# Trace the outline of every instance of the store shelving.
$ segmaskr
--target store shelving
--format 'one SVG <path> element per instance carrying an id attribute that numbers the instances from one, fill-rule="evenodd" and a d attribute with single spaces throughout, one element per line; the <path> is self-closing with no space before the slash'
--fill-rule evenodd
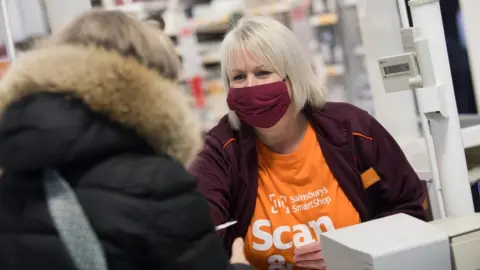
<path id="1" fill-rule="evenodd" d="M 245 14 L 250 15 L 269 15 L 279 13 L 284 13 L 290 10 L 291 6 L 290 4 L 285 1 L 278 1 L 276 2 L 271 2 L 267 4 L 262 3 L 257 6 L 253 7 L 247 7 L 244 12 Z"/>
<path id="2" fill-rule="evenodd" d="M 228 31 L 229 27 L 229 23 L 232 16 L 231 14 L 227 14 L 222 16 L 218 18 L 208 19 L 198 19 L 194 21 L 197 32 L 206 33 L 211 33 L 224 32 Z"/>
<path id="3" fill-rule="evenodd" d="M 331 25 L 337 24 L 339 19 L 337 14 L 333 13 L 326 13 L 328 14 L 323 14 L 311 16 L 310 19 L 310 24 L 314 27 L 320 26 Z"/>
<path id="4" fill-rule="evenodd" d="M 220 63 L 220 55 L 217 53 L 211 53 L 207 54 L 202 57 L 203 63 L 205 65 L 209 65 L 213 64 Z"/>
<path id="5" fill-rule="evenodd" d="M 345 74 L 345 67 L 343 64 L 337 63 L 338 64 L 334 64 L 326 65 L 326 72 L 327 76 L 332 77 L 337 76 L 341 76 Z"/>
<path id="6" fill-rule="evenodd" d="M 138 17 L 143 19 L 147 17 L 150 13 L 163 10 L 166 9 L 167 5 L 166 6 L 166 1 L 145 1 L 143 2 L 136 2 L 120 5 L 113 5 L 113 4 L 109 7 L 107 7 L 107 9 L 114 10 L 119 10 L 128 13 L 134 14 Z"/>
<path id="7" fill-rule="evenodd" d="M 360 32 L 360 27 L 358 17 L 358 10 L 355 1 L 343 1 L 339 3 L 337 10 L 340 18 L 339 23 L 339 32 L 343 50 L 344 62 L 348 76 L 345 77 L 345 90 L 348 101 L 374 115 L 373 98 L 368 75 L 364 56 L 365 54 L 362 39 Z"/>

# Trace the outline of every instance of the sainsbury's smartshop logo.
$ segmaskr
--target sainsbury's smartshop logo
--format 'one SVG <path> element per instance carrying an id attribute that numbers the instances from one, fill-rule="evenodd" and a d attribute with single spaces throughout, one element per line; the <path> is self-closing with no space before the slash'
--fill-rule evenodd
<path id="1" fill-rule="evenodd" d="M 330 205 L 333 199 L 328 195 L 329 191 L 326 187 L 321 187 L 323 188 L 319 189 L 300 194 L 292 195 L 287 198 L 287 196 L 274 194 L 269 194 L 269 200 L 272 202 L 271 211 L 272 214 L 277 214 L 282 211 L 287 214 L 300 212 L 319 207 L 326 205 Z"/>
<path id="2" fill-rule="evenodd" d="M 286 196 L 278 196 L 275 194 L 271 194 L 270 193 L 269 198 L 272 203 L 271 212 L 273 214 L 277 214 L 280 212 L 278 211 L 283 211 L 287 214 L 289 214 L 291 213 L 289 207 L 285 204 L 287 203 L 287 199 Z"/>

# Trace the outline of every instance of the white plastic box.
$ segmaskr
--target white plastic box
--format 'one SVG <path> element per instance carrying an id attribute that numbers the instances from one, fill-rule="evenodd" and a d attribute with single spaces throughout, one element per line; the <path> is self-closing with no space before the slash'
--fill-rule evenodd
<path id="1" fill-rule="evenodd" d="M 443 270 L 451 270 L 451 260 L 448 234 L 433 225 L 404 214 L 398 214 L 393 216 L 387 217 L 326 233 L 321 235 L 321 241 L 323 254 L 328 270 Z"/>

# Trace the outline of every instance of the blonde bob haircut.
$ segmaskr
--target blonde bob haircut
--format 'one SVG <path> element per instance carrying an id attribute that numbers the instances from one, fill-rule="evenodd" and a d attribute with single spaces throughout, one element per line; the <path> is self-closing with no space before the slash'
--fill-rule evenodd
<path id="1" fill-rule="evenodd" d="M 272 70 L 283 78 L 287 78 L 291 86 L 293 103 L 298 113 L 307 105 L 313 107 L 320 107 L 324 105 L 326 97 L 326 93 L 324 85 L 312 69 L 312 64 L 305 52 L 305 48 L 301 46 L 296 36 L 283 24 L 273 19 L 265 17 L 246 17 L 239 20 L 237 24 L 225 37 L 221 46 L 221 73 L 222 79 L 225 89 L 229 89 L 229 85 L 228 68 L 232 62 L 242 58 L 242 54 L 246 51 L 254 57 L 264 66 Z M 228 115 L 230 124 L 233 129 L 240 129 L 240 121 L 235 112 L 230 111 Z"/>
<path id="2" fill-rule="evenodd" d="M 90 46 L 95 46 L 99 48 L 111 51 L 115 51 L 125 57 L 132 57 L 136 59 L 143 65 L 150 69 L 157 71 L 162 76 L 171 80 L 177 80 L 179 75 L 180 65 L 180 60 L 176 52 L 175 47 L 169 37 L 160 30 L 127 14 L 120 11 L 94 10 L 94 9 L 83 14 L 75 19 L 60 32 L 49 38 L 38 43 L 38 47 L 52 46 L 64 44 Z"/>

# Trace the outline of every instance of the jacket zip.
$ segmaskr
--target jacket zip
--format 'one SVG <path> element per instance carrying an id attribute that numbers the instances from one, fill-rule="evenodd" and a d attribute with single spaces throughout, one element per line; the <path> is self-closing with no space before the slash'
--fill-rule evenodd
<path id="1" fill-rule="evenodd" d="M 344 128 L 344 130 L 348 139 L 348 146 L 351 150 L 350 164 L 352 168 L 360 179 L 361 179 L 361 174 L 358 168 L 356 160 L 355 145 L 354 137 L 353 136 L 353 132 L 352 132 L 350 123 L 347 122 L 346 124 L 346 128 Z"/>
<path id="2" fill-rule="evenodd" d="M 351 128 L 350 122 L 346 122 L 346 127 L 344 130 L 346 131 L 347 137 L 349 141 L 347 146 L 351 149 L 350 166 L 355 173 L 357 177 L 358 180 L 362 182 L 361 173 L 358 168 L 357 163 L 355 159 L 356 158 L 355 145 L 355 141 L 353 136 L 353 132 Z M 370 202 L 367 200 L 365 203 L 366 209 L 367 207 L 366 219 L 369 220 L 372 212 L 371 209 Z M 363 187 L 363 183 L 361 183 L 362 185 Z M 362 220 L 365 221 L 367 220 Z"/>
<path id="3" fill-rule="evenodd" d="M 237 222 L 239 222 L 237 226 L 233 226 L 230 231 L 230 235 L 228 235 L 228 245 L 230 248 L 232 244 L 234 239 L 239 236 L 244 237 L 243 232 L 238 231 L 243 225 L 240 219 L 242 218 L 238 218 Z M 247 178 L 250 178 L 246 176 L 245 177 L 244 172 L 241 172 L 240 178 L 241 177 L 242 177 L 244 181 L 243 182 L 244 188 L 242 189 L 236 188 L 236 190 L 245 190 L 241 196 L 239 201 L 243 203 L 246 199 L 246 197 L 249 193 L 247 192 L 249 183 Z M 243 150 L 242 154 L 242 158 L 241 162 L 244 164 L 248 164 L 247 161 L 247 153 L 252 150 L 253 144 L 248 144 L 248 146 Z M 253 216 L 253 213 L 244 213 L 236 215 L 239 217 L 243 215 L 250 214 Z M 241 206 L 237 206 L 237 208 L 242 208 Z M 248 231 L 248 227 L 247 225 L 247 229 Z M 241 168 L 241 166 L 238 167 Z"/>

